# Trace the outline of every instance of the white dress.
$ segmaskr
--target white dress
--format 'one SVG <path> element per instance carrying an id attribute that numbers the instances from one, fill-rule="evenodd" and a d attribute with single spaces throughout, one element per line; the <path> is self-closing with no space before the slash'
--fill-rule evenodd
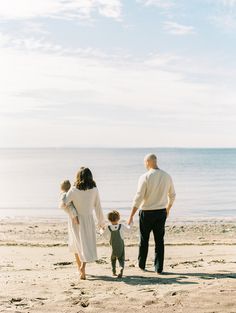
<path id="1" fill-rule="evenodd" d="M 86 191 L 77 189 L 76 187 L 72 187 L 67 194 L 63 194 L 61 198 L 61 204 L 60 206 L 64 209 L 69 206 L 72 202 L 78 214 L 79 224 L 73 223 L 71 218 L 68 219 L 68 232 L 69 242 L 68 242 L 70 251 L 77 254 L 82 262 L 92 262 L 97 260 L 96 233 L 96 227 L 94 219 L 93 212 L 95 211 L 99 226 L 103 227 L 105 224 L 103 212 L 101 207 L 98 189 L 95 187 Z"/>

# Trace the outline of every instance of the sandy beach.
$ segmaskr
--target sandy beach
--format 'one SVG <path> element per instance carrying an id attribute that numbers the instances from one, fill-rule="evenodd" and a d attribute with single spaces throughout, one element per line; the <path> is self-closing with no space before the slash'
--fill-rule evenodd
<path id="1" fill-rule="evenodd" d="M 62 220 L 4 220 L 0 221 L 0 269 L 1 273 L 0 284 L 0 312 L 12 312 L 16 313 L 25 312 L 60 312 L 64 313 L 101 312 L 133 312 L 137 310 L 144 312 L 180 312 L 219 313 L 223 312 L 236 313 L 236 222 L 220 220 L 216 221 L 182 222 L 167 222 L 166 231 L 165 274 L 157 276 L 153 269 L 153 238 L 151 242 L 147 267 L 148 272 L 141 272 L 137 266 L 137 257 L 139 237 L 137 224 L 133 228 L 132 233 L 126 237 L 126 266 L 123 279 L 112 278 L 110 266 L 110 248 L 107 242 L 98 235 L 98 250 L 99 260 L 87 266 L 87 281 L 80 281 L 74 261 L 73 255 L 69 253 L 67 246 L 67 223 Z"/>

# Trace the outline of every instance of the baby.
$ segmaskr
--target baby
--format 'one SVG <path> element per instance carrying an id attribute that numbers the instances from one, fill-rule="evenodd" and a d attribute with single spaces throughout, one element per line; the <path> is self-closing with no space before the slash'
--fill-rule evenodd
<path id="1" fill-rule="evenodd" d="M 112 250 L 111 257 L 111 264 L 112 268 L 113 276 L 117 276 L 120 278 L 123 276 L 124 267 L 125 263 L 125 252 L 124 237 L 124 233 L 130 231 L 130 227 L 125 225 L 121 223 L 119 223 L 120 219 L 120 215 L 119 212 L 115 210 L 109 213 L 108 214 L 108 219 L 111 224 L 104 230 L 101 230 L 101 232 L 105 238 L 109 239 Z M 116 264 L 117 258 L 120 266 L 120 273 L 117 275 L 116 270 Z"/>
<path id="2" fill-rule="evenodd" d="M 70 218 L 71 218 L 73 223 L 78 224 L 79 224 L 78 214 L 77 211 L 72 202 L 71 203 L 64 207 L 63 208 L 68 215 L 69 213 Z M 61 190 L 62 192 L 61 199 L 62 197 L 62 201 L 66 194 L 69 190 L 71 187 L 70 181 L 68 180 L 66 180 L 61 183 Z"/>

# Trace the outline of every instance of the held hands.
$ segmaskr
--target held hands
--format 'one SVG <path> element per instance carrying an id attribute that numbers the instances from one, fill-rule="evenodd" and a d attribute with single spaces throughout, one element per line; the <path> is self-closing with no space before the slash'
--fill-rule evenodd
<path id="1" fill-rule="evenodd" d="M 73 225 L 74 224 L 79 224 L 79 220 L 77 215 L 76 217 L 72 218 Z"/>
<path id="2" fill-rule="evenodd" d="M 98 227 L 99 231 L 103 231 L 102 232 L 106 229 L 106 225 L 105 224 L 103 225 L 98 225 Z"/>
<path id="3" fill-rule="evenodd" d="M 101 226 L 100 224 L 99 226 L 99 230 L 98 231 L 100 235 L 104 235 L 103 234 L 106 228 L 106 225 Z"/>

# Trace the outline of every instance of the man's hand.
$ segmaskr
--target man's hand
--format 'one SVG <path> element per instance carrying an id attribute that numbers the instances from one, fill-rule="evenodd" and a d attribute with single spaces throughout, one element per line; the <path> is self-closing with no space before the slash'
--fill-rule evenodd
<path id="1" fill-rule="evenodd" d="M 72 218 L 73 225 L 74 224 L 79 224 L 79 220 L 77 215 L 76 217 Z"/>
<path id="2" fill-rule="evenodd" d="M 171 208 L 166 208 L 167 216 L 165 217 L 169 217 L 170 209 Z"/>
<path id="3" fill-rule="evenodd" d="M 127 222 L 128 226 L 129 225 L 133 224 L 133 217 L 130 216 Z"/>
<path id="4" fill-rule="evenodd" d="M 137 213 L 138 208 L 134 207 L 133 207 L 131 212 L 130 215 L 129 220 L 128 218 L 127 224 L 130 225 L 133 223 L 133 216 L 134 218 L 136 211 Z"/>

